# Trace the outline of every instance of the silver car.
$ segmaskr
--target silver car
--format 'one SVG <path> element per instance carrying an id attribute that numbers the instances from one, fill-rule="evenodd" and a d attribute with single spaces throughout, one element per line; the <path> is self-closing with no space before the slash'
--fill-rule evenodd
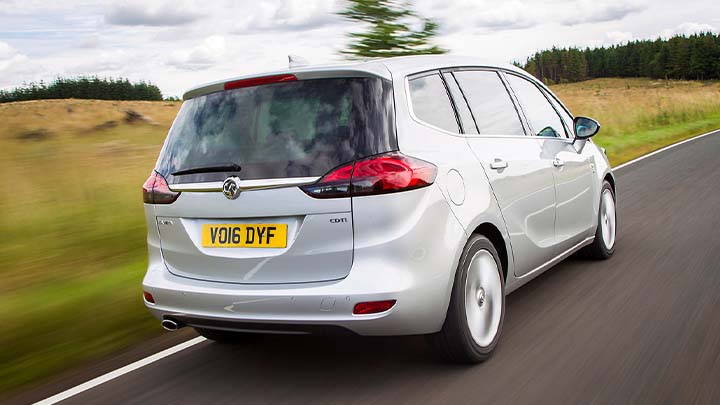
<path id="1" fill-rule="evenodd" d="M 519 68 L 470 58 L 423 56 L 384 59 L 345 65 L 306 67 L 212 83 L 188 91 L 151 175 L 143 187 L 148 232 L 149 266 L 143 283 L 145 304 L 167 330 L 190 326 L 209 339 L 229 342 L 248 333 L 309 333 L 350 332 L 362 335 L 428 335 L 429 342 L 446 358 L 462 363 L 486 360 L 498 343 L 505 311 L 505 296 L 581 248 L 590 257 L 604 259 L 613 255 L 616 227 L 614 178 L 604 152 L 588 139 L 600 129 L 597 121 L 573 116 L 549 89 Z"/>

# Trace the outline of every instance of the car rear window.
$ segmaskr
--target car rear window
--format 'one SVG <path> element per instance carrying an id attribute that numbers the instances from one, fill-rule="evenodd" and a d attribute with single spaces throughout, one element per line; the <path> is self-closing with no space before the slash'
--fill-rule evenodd
<path id="1" fill-rule="evenodd" d="M 236 175 L 245 180 L 320 176 L 340 164 L 364 157 L 397 149 L 391 82 L 378 78 L 330 78 L 279 83 L 217 92 L 185 101 L 172 127 L 158 161 L 157 169 L 172 184 L 223 180 L 230 175 Z M 197 168 L 239 165 L 240 171 L 219 171 L 210 173 L 172 174 Z"/>

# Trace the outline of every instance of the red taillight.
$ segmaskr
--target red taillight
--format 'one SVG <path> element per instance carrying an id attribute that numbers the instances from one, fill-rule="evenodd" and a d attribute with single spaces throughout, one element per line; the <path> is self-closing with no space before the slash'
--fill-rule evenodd
<path id="1" fill-rule="evenodd" d="M 397 300 L 385 300 L 383 301 L 363 302 L 355 305 L 353 310 L 353 314 L 359 315 L 380 313 L 387 311 L 392 308 L 395 304 Z"/>
<path id="2" fill-rule="evenodd" d="M 224 89 L 226 90 L 256 86 L 268 84 L 292 81 L 297 81 L 297 76 L 290 74 L 283 74 L 279 75 L 276 75 L 244 79 L 224 83 Z"/>
<path id="3" fill-rule="evenodd" d="M 143 185 L 143 201 L 147 204 L 171 204 L 177 199 L 180 193 L 171 191 L 164 177 L 157 172 L 153 171 L 149 177 Z"/>
<path id="4" fill-rule="evenodd" d="M 149 302 L 154 304 L 155 302 L 154 298 L 151 293 L 147 292 L 144 291 L 143 294 L 145 301 Z"/>
<path id="5" fill-rule="evenodd" d="M 437 172 L 437 168 L 429 162 L 406 156 L 396 152 L 378 155 L 341 166 L 331 171 L 315 183 L 301 188 L 308 194 L 317 198 L 330 198 L 373 195 L 416 189 L 430 185 L 434 182 Z"/>
<path id="6" fill-rule="evenodd" d="M 353 196 L 378 194 L 413 189 L 428 186 L 434 182 L 437 170 L 435 166 L 427 162 L 395 153 L 358 161 L 355 165 L 352 178 L 352 188 Z"/>

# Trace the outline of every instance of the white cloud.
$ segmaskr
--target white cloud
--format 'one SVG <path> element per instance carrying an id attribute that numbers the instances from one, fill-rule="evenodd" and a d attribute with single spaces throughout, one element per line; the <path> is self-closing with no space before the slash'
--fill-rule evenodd
<path id="1" fill-rule="evenodd" d="M 3 61 L 9 59 L 14 56 L 18 53 L 18 51 L 7 43 L 0 41 L 0 61 Z"/>
<path id="2" fill-rule="evenodd" d="M 620 20 L 633 13 L 641 12 L 648 7 L 646 3 L 635 0 L 606 1 L 588 0 L 573 2 L 564 7 L 565 11 L 564 15 L 561 19 L 561 23 L 568 25 L 574 25 L 586 23 L 596 23 Z"/>
<path id="3" fill-rule="evenodd" d="M 37 72 L 39 67 L 35 64 L 29 61 L 29 58 L 7 43 L 0 40 L 0 88 L 13 87 L 21 84 L 15 80 L 19 77 L 30 72 Z"/>
<path id="4" fill-rule="evenodd" d="M 685 22 L 672 29 L 666 29 L 662 31 L 661 36 L 666 38 L 671 37 L 677 35 L 688 35 L 705 32 L 717 32 L 716 28 L 711 25 L 703 23 L 689 22 Z"/>
<path id="5" fill-rule="evenodd" d="M 286 54 L 299 54 L 314 63 L 339 61 L 338 51 L 347 43 L 346 32 L 358 30 L 358 26 L 334 14 L 346 6 L 345 0 L 118 0 L 65 0 L 61 2 L 42 0 L 0 0 L 0 87 L 16 86 L 28 81 L 51 80 L 58 75 L 83 75 L 120 76 L 157 83 L 166 95 L 179 95 L 189 87 L 209 81 L 287 67 Z M 720 27 L 720 2 L 713 0 L 597 0 L 511 0 L 504 2 L 485 0 L 410 0 L 419 14 L 437 20 L 441 26 L 437 43 L 455 54 L 477 55 L 504 62 L 524 59 L 536 51 L 554 46 L 600 46 L 640 39 L 710 30 Z"/>
<path id="6" fill-rule="evenodd" d="M 483 28 L 494 29 L 514 29 L 531 27 L 542 22 L 534 15 L 532 8 L 518 1 L 510 1 L 501 3 L 498 7 L 489 7 L 475 16 L 475 23 Z"/>
<path id="7" fill-rule="evenodd" d="M 285 0 L 280 3 L 275 14 L 276 22 L 278 26 L 282 26 L 296 28 L 316 28 L 322 25 L 328 24 L 337 20 L 333 14 L 337 9 L 335 0 L 318 0 L 310 2 L 305 0 Z"/>
<path id="8" fill-rule="evenodd" d="M 186 1 L 177 1 L 160 0 L 146 1 L 133 0 L 116 3 L 106 14 L 104 18 L 107 23 L 115 25 L 136 26 L 171 26 L 188 24 L 202 17 L 200 10 L 204 9 L 201 5 Z"/>
<path id="9" fill-rule="evenodd" d="M 171 55 L 167 63 L 180 68 L 193 70 L 205 68 L 213 64 L 221 62 L 227 55 L 227 44 L 224 37 L 217 35 L 206 37 L 200 44 L 189 49 L 177 50 Z"/>
<path id="10" fill-rule="evenodd" d="M 606 33 L 606 37 L 610 44 L 618 44 L 628 42 L 632 40 L 633 36 L 631 32 L 619 31 L 610 31 Z"/>
<path id="11" fill-rule="evenodd" d="M 15 48 L 4 42 L 0 41 L 0 75 L 6 75 L 11 71 L 21 67 L 21 65 L 28 60 L 27 56 L 18 52 Z"/>
<path id="12" fill-rule="evenodd" d="M 254 6 L 237 13 L 232 33 L 243 34 L 263 30 L 272 30 L 295 31 L 314 29 L 330 24 L 341 22 L 340 18 L 334 15 L 339 8 L 339 4 L 334 0 L 318 0 L 314 1 L 298 0 L 279 0 L 269 1 L 260 2 Z"/>
<path id="13" fill-rule="evenodd" d="M 100 45 L 100 39 L 98 35 L 96 34 L 95 34 L 84 37 L 79 44 L 79 47 L 84 48 L 98 48 Z"/>
<path id="14" fill-rule="evenodd" d="M 562 26 L 572 26 L 617 21 L 621 20 L 629 15 L 643 11 L 648 7 L 647 0 L 583 0 L 579 1 L 559 0 L 542 2 L 525 0 L 513 0 L 502 2 L 475 0 L 457 0 L 450 2 L 437 2 L 430 0 L 420 0 L 418 8 L 441 21 L 443 30 L 447 33 L 462 31 L 486 32 L 525 29 L 543 25 L 554 24 Z"/>

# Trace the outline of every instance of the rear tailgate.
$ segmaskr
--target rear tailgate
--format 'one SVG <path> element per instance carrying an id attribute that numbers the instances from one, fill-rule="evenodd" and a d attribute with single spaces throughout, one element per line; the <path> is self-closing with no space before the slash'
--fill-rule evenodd
<path id="1" fill-rule="evenodd" d="M 350 198 L 313 198 L 299 188 L 298 184 L 312 182 L 337 166 L 368 156 L 396 149 L 391 83 L 378 77 L 288 80 L 286 74 L 280 83 L 258 85 L 258 80 L 252 78 L 252 87 L 234 81 L 232 89 L 204 95 L 186 101 L 180 111 L 161 153 L 156 169 L 167 181 L 170 189 L 181 193 L 173 203 L 155 205 L 163 256 L 169 271 L 179 276 L 208 281 L 254 284 L 314 282 L 341 279 L 349 274 L 353 257 L 353 230 Z M 224 195 L 222 185 L 231 178 L 236 179 L 241 191 L 238 195 Z M 251 238 L 260 234 L 266 239 L 261 243 Z"/>
<path id="2" fill-rule="evenodd" d="M 345 277 L 351 268 L 353 243 L 351 207 L 350 198 L 320 200 L 312 198 L 296 187 L 246 191 L 234 200 L 227 199 L 221 192 L 184 192 L 173 205 L 159 206 L 156 211 L 163 253 L 169 271 L 180 276 L 204 280 L 239 283 L 290 283 L 332 280 Z M 244 225 L 259 224 L 285 225 L 287 229 L 286 248 L 262 247 L 203 247 L 202 242 L 202 227 L 206 224 L 234 224 L 245 230 Z M 248 235 L 241 235 L 244 241 Z"/>

